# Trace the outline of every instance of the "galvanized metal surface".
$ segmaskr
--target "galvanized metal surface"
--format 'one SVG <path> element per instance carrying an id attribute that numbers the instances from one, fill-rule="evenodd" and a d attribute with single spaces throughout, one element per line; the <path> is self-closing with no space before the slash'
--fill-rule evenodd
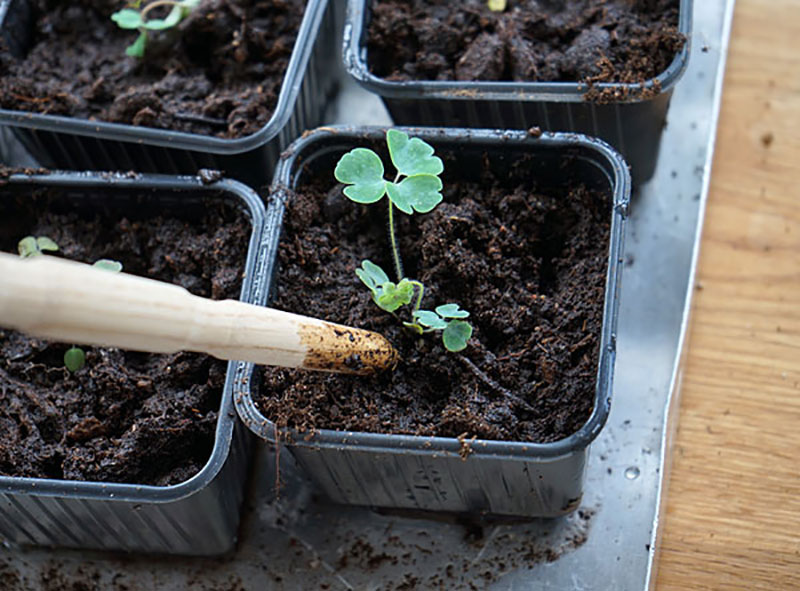
<path id="1" fill-rule="evenodd" d="M 708 185 L 724 63 L 734 0 L 706 0 L 695 3 L 695 31 L 689 68 L 674 92 L 656 175 L 635 195 L 626 243 L 626 262 L 619 331 L 615 398 L 608 424 L 591 449 L 584 503 L 580 511 L 566 518 L 518 524 L 467 525 L 391 515 L 325 504 L 282 455 L 279 462 L 258 462 L 258 466 L 281 464 L 281 478 L 287 483 L 277 501 L 270 492 L 276 476 L 273 470 L 261 470 L 254 479 L 237 552 L 220 560 L 168 559 L 59 551 L 0 549 L 0 589 L 70 589 L 78 581 L 89 581 L 89 589 L 198 589 L 212 591 L 324 589 L 489 589 L 500 591 L 565 589 L 623 591 L 645 590 L 652 585 L 660 511 L 680 383 L 680 368 L 699 238 Z M 352 123 L 386 123 L 382 105 L 366 98 L 357 87 L 347 87 L 342 95 L 341 112 L 331 120 Z M 274 460 L 274 452 L 262 448 L 261 452 Z"/>

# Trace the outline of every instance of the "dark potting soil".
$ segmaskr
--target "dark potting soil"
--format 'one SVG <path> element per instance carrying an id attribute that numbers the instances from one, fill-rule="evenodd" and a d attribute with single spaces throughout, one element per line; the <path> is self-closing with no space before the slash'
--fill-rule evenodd
<path id="1" fill-rule="evenodd" d="M 369 67 L 377 76 L 391 80 L 536 81 L 639 83 L 655 77 L 667 68 L 684 43 L 684 37 L 677 31 L 679 0 L 509 0 L 503 13 L 489 11 L 486 0 L 466 0 L 455 3 L 448 0 L 373 0 L 367 40 Z"/>
<path id="2" fill-rule="evenodd" d="M 31 50 L 21 59 L 14 58 L 0 40 L 0 108 L 107 121 L 231 138 L 246 136 L 264 127 L 274 112 L 283 79 L 304 12 L 304 0 L 206 0 L 174 29 L 150 36 L 144 60 L 125 56 L 125 48 L 134 41 L 138 32 L 120 29 L 109 17 L 126 4 L 117 0 L 12 0 L 16 2 L 30 1 L 35 8 L 36 21 Z"/>
<path id="3" fill-rule="evenodd" d="M 479 182 L 458 181 L 456 159 L 445 154 L 444 202 L 428 215 L 399 216 L 398 232 L 407 275 L 423 281 L 426 287 L 423 309 L 454 301 L 470 312 L 475 331 L 466 350 L 458 354 L 446 352 L 438 335 L 415 336 L 395 318 L 379 309 L 353 272 L 365 257 L 389 271 L 391 266 L 386 226 L 386 205 L 366 207 L 348 201 L 330 176 L 301 187 L 288 206 L 280 248 L 274 307 L 381 332 L 399 349 L 402 359 L 396 370 L 372 377 L 354 377 L 266 368 L 255 401 L 268 419 L 306 431 L 325 429 L 460 437 L 467 447 L 469 438 L 542 442 L 554 441 L 572 434 L 588 419 L 593 406 L 601 329 L 608 250 L 610 205 L 608 196 L 574 184 L 552 191 L 540 190 L 532 181 L 524 160 L 517 162 L 510 175 L 494 176 L 487 162 Z"/>
<path id="4" fill-rule="evenodd" d="M 226 374 L 226 363 L 203 355 L 188 353 L 158 355 L 82 346 L 86 353 L 86 366 L 72 374 L 63 365 L 63 354 L 71 345 L 27 337 L 12 330 L 0 330 L 0 474 L 8 476 L 163 485 L 179 483 L 196 474 L 208 460 L 213 446 L 218 412 Z M 0 188 L 0 251 L 16 253 L 17 242 L 26 235 L 47 236 L 59 244 L 58 256 L 88 263 L 105 257 L 122 262 L 124 271 L 181 285 L 193 293 L 217 299 L 238 298 L 251 225 L 243 213 L 217 201 L 208 201 L 207 210 L 195 221 L 175 213 L 121 215 L 113 208 L 98 207 L 90 211 L 78 211 L 55 198 L 56 192 L 10 197 Z"/>

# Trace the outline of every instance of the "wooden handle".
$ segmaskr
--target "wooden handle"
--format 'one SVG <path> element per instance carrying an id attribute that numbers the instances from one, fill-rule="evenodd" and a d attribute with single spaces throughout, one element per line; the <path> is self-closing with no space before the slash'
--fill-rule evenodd
<path id="1" fill-rule="evenodd" d="M 41 337 L 69 343 L 99 345 L 158 353 L 185 351 L 206 353 L 221 359 L 247 361 L 262 364 L 346 373 L 365 374 L 393 367 L 397 360 L 397 352 L 384 337 L 376 333 L 231 300 L 216 301 L 192 295 L 182 287 L 123 273 L 114 273 L 79 263 L 47 256 L 38 256 L 26 259 L 0 252 L 0 325 Z"/>

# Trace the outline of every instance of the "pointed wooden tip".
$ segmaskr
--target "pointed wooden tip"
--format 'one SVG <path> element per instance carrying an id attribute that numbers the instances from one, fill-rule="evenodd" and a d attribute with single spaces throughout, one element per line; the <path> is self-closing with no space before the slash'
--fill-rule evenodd
<path id="1" fill-rule="evenodd" d="M 307 347 L 307 353 L 302 367 L 315 370 L 362 375 L 367 375 L 395 368 L 399 360 L 399 354 L 387 339 L 378 333 L 325 322 L 302 324 L 298 330 L 302 344 Z"/>

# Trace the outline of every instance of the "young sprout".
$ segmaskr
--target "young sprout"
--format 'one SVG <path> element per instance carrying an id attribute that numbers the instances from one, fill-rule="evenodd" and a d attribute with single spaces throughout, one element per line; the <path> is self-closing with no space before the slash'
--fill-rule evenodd
<path id="1" fill-rule="evenodd" d="M 73 373 L 85 366 L 85 352 L 80 348 L 76 346 L 73 346 L 65 352 L 63 359 L 64 365 L 67 369 L 69 371 Z"/>
<path id="2" fill-rule="evenodd" d="M 177 25 L 194 9 L 200 4 L 200 0 L 132 0 L 127 7 L 120 10 L 111 15 L 111 19 L 122 29 L 138 30 L 139 34 L 135 41 L 126 48 L 125 52 L 128 56 L 142 58 L 144 55 L 149 31 L 159 31 L 168 29 Z M 159 7 L 171 7 L 170 11 L 164 19 L 148 18 L 151 11 Z"/>
<path id="3" fill-rule="evenodd" d="M 490 10 L 494 12 L 502 12 L 506 10 L 507 4 L 507 0 L 487 0 L 487 5 Z"/>
<path id="4" fill-rule="evenodd" d="M 458 304 L 452 303 L 435 307 L 435 311 L 417 310 L 413 312 L 414 323 L 403 323 L 407 326 L 416 330 L 421 333 L 441 330 L 443 342 L 446 348 L 451 351 L 459 351 L 465 349 L 473 330 L 471 325 L 462 319 L 469 317 L 469 312 L 461 309 Z"/>
<path id="5" fill-rule="evenodd" d="M 108 259 L 98 259 L 92 266 L 96 268 L 108 271 L 115 273 L 121 272 L 122 268 L 122 264 L 120 262 Z"/>
<path id="6" fill-rule="evenodd" d="M 363 260 L 361 269 L 356 269 L 356 275 L 372 292 L 374 302 L 383 310 L 392 313 L 402 306 L 411 303 L 416 288 L 425 289 L 420 282 L 404 278 L 397 284 L 391 281 L 381 267 L 368 260 Z"/>
<path id="7" fill-rule="evenodd" d="M 390 158 L 397 171 L 394 181 L 384 180 L 384 165 L 377 153 L 365 148 L 357 148 L 342 156 L 334 171 L 335 178 L 346 186 L 343 191 L 348 198 L 358 203 L 371 204 L 379 201 L 386 195 L 388 199 L 389 238 L 397 283 L 393 282 L 380 266 L 366 259 L 355 273 L 371 292 L 373 300 L 381 309 L 393 313 L 403 306 L 412 304 L 411 321 L 403 322 L 404 326 L 420 334 L 442 330 L 443 343 L 448 350 L 455 352 L 464 349 L 472 333 L 472 326 L 462 319 L 470 315 L 456 304 L 439 305 L 434 311 L 420 310 L 425 288 L 420 281 L 405 277 L 395 232 L 394 207 L 407 214 L 431 212 L 442 200 L 442 183 L 438 176 L 444 170 L 441 159 L 433 155 L 434 149 L 427 143 L 397 130 L 387 130 L 386 137 Z"/>
<path id="8" fill-rule="evenodd" d="M 59 249 L 57 244 L 52 239 L 43 236 L 39 237 L 27 236 L 18 242 L 18 252 L 21 257 L 28 258 L 41 255 L 45 251 L 58 251 Z"/>

